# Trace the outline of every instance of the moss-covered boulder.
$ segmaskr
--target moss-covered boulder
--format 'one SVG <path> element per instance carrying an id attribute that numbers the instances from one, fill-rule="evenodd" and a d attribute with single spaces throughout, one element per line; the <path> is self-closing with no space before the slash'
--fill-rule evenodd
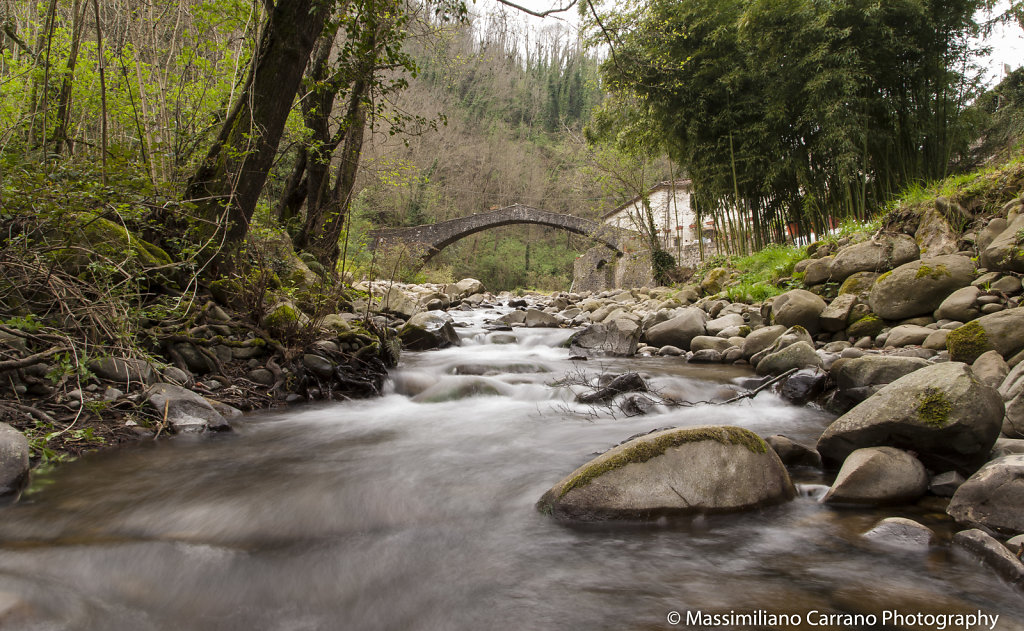
<path id="1" fill-rule="evenodd" d="M 847 329 L 847 335 L 851 337 L 858 338 L 866 336 L 873 337 L 877 336 L 886 326 L 884 321 L 874 314 L 867 314 L 850 324 Z"/>
<path id="2" fill-rule="evenodd" d="M 947 347 L 953 360 L 971 363 L 988 350 L 996 350 L 1008 361 L 1024 350 L 1024 306 L 983 316 L 952 331 L 947 339 Z"/>
<path id="3" fill-rule="evenodd" d="M 758 361 L 755 372 L 760 375 L 779 375 L 795 368 L 799 369 L 819 367 L 823 364 L 821 358 L 815 351 L 813 346 L 808 341 L 800 341 L 773 352 L 770 352 Z"/>
<path id="4" fill-rule="evenodd" d="M 1000 431 L 1004 412 L 1003 399 L 995 389 L 980 382 L 965 363 L 949 362 L 921 368 L 892 382 L 839 418 L 828 427 L 818 442 L 818 450 L 826 463 L 837 465 L 856 449 L 874 446 L 890 446 L 916 452 L 924 464 L 937 471 L 956 470 L 973 471 L 985 461 Z"/>
<path id="5" fill-rule="evenodd" d="M 795 496 L 794 488 L 784 466 L 776 454 L 760 437 L 746 429 L 726 426 L 702 426 L 664 430 L 633 439 L 606 452 L 574 471 L 544 494 L 538 504 L 538 510 L 560 518 L 575 519 L 639 518 L 647 519 L 669 514 L 690 514 L 738 511 L 786 502 Z"/>
<path id="6" fill-rule="evenodd" d="M 75 212 L 64 215 L 59 236 L 69 247 L 53 251 L 57 261 L 70 273 L 75 273 L 91 263 L 113 261 L 123 268 L 148 270 L 162 267 L 165 276 L 171 276 L 173 260 L 164 250 L 133 233 L 123 225 L 92 213 L 84 212 Z"/>
<path id="7" fill-rule="evenodd" d="M 300 327 L 308 323 L 310 319 L 291 302 L 283 301 L 276 304 L 268 310 L 263 319 L 263 326 L 274 335 L 280 337 L 287 337 L 296 333 Z"/>
<path id="8" fill-rule="evenodd" d="M 948 255 L 905 264 L 878 278 L 870 293 L 869 302 L 873 312 L 886 320 L 898 320 L 932 314 L 948 296 L 958 289 L 968 286 L 974 277 L 974 264 L 968 257 L 957 255 Z"/>
<path id="9" fill-rule="evenodd" d="M 866 299 L 872 287 L 880 274 L 875 272 L 857 272 L 848 277 L 842 284 L 838 291 L 838 295 L 853 294 Z"/>

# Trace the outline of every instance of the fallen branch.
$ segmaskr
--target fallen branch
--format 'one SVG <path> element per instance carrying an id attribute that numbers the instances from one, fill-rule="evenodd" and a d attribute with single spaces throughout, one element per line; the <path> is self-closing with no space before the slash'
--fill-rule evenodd
<path id="1" fill-rule="evenodd" d="M 752 398 L 765 389 L 775 384 L 798 371 L 800 369 L 795 367 L 746 393 L 742 394 L 720 403 L 721 404 L 727 404 L 735 402 L 745 398 Z"/>
<path id="2" fill-rule="evenodd" d="M 55 347 L 48 350 L 16 360 L 0 361 L 0 371 L 15 370 L 41 363 L 50 357 L 58 353 L 69 351 L 69 347 Z"/>

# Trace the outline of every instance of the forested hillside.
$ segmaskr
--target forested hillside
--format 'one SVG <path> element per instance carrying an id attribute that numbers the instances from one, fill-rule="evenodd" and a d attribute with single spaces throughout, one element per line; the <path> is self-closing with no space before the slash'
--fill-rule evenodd
<path id="1" fill-rule="evenodd" d="M 646 165 L 617 156 L 601 155 L 583 141 L 582 129 L 602 97 L 596 53 L 586 51 L 576 31 L 558 22 L 533 32 L 508 19 L 507 10 L 440 29 L 430 41 L 416 41 L 412 49 L 421 73 L 397 99 L 397 108 L 428 120 L 444 120 L 437 128 L 408 138 L 376 134 L 366 149 L 362 187 L 353 209 L 366 225 L 405 226 L 446 220 L 519 203 L 554 212 L 595 218 L 642 191 L 645 186 L 671 175 L 665 159 Z M 578 236 L 537 226 L 514 226 L 479 233 L 447 248 L 420 277 L 441 280 L 471 276 L 498 290 L 528 287 L 552 290 L 569 288 L 574 257 L 593 244 Z"/>

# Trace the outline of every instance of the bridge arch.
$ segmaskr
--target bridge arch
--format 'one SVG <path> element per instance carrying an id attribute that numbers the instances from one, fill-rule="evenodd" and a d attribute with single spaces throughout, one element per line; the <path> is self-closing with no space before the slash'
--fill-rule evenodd
<path id="1" fill-rule="evenodd" d="M 520 204 L 515 204 L 504 208 L 437 223 L 404 228 L 375 230 L 370 233 L 370 242 L 373 249 L 401 243 L 412 246 L 424 246 L 425 252 L 421 258 L 423 262 L 428 261 L 447 246 L 477 232 L 512 224 L 535 224 L 557 228 L 588 237 L 608 247 L 617 253 L 621 252 L 625 241 L 637 235 L 629 231 L 575 216 L 549 212 Z"/>

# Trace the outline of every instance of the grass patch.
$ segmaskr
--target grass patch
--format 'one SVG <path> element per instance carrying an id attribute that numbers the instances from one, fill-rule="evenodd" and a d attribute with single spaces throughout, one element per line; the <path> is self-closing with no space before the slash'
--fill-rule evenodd
<path id="1" fill-rule="evenodd" d="M 760 301 L 793 288 L 787 284 L 779 285 L 778 280 L 792 275 L 795 264 L 807 257 L 805 247 L 776 244 L 767 247 L 758 252 L 743 257 L 731 257 L 724 262 L 724 266 L 731 267 L 739 272 L 738 282 L 724 289 L 729 300 L 753 302 Z"/>

